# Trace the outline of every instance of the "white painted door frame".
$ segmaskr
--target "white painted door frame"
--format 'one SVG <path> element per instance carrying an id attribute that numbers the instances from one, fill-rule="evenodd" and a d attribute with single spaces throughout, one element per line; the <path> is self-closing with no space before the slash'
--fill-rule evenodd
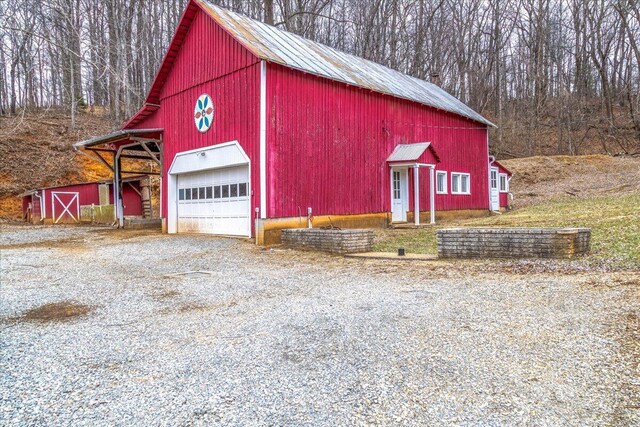
<path id="1" fill-rule="evenodd" d="M 406 222 L 409 202 L 408 175 L 408 167 L 404 166 L 400 167 L 390 167 L 390 185 L 391 189 L 390 193 L 391 199 L 392 222 Z"/>
<path id="2" fill-rule="evenodd" d="M 499 168 L 492 166 L 490 169 L 490 177 L 489 181 L 490 185 L 490 207 L 492 211 L 499 211 L 500 207 L 499 196 Z"/>

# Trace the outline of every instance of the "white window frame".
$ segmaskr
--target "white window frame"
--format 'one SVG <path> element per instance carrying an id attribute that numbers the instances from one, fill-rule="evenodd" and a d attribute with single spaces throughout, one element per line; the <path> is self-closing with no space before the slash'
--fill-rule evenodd
<path id="1" fill-rule="evenodd" d="M 505 173 L 499 173 L 498 178 L 499 193 L 508 193 L 509 191 L 509 184 L 508 175 Z M 504 185 L 505 183 L 504 189 L 502 185 L 503 180 L 504 178 Z"/>
<path id="2" fill-rule="evenodd" d="M 452 172 L 450 173 L 451 179 L 451 194 L 460 195 L 470 195 L 471 193 L 471 186 L 470 173 Z M 460 189 L 462 186 L 462 177 L 465 176 L 467 177 L 467 187 L 468 187 L 466 192 L 462 191 L 461 192 L 459 188 L 457 191 L 454 191 L 453 181 L 454 177 L 458 177 L 458 185 Z"/>
<path id="3" fill-rule="evenodd" d="M 448 188 L 447 171 L 436 171 L 436 194 L 448 194 Z M 444 184 L 444 189 L 441 191 L 438 190 L 438 182 L 439 176 L 441 176 L 444 175 L 443 186 Z"/>

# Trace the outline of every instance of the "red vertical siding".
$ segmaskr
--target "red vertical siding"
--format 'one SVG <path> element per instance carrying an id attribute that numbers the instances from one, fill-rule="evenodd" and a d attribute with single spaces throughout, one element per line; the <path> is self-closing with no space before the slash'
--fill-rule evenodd
<path id="1" fill-rule="evenodd" d="M 507 207 L 509 204 L 509 193 L 505 193 L 501 192 L 499 196 L 499 206 L 502 207 Z M 498 168 L 499 172 L 499 174 L 507 174 L 508 178 L 512 176 L 511 172 L 504 168 L 500 163 L 496 162 L 495 164 Z"/>
<path id="2" fill-rule="evenodd" d="M 161 99 L 174 95 L 194 86 L 232 73 L 242 68 L 248 67 L 258 62 L 257 58 L 236 41 L 223 29 L 202 11 L 198 11 L 181 46 L 170 73 L 161 91 Z"/>
<path id="3" fill-rule="evenodd" d="M 260 89 L 260 61 L 231 37 L 203 12 L 199 11 L 185 37 L 162 92 L 159 111 L 142 123 L 141 127 L 164 127 L 163 139 L 164 175 L 165 179 L 175 155 L 180 152 L 237 140 L 250 158 L 251 164 L 252 210 L 259 205 L 259 111 Z M 194 122 L 193 113 L 196 100 L 203 93 L 209 94 L 213 100 L 215 111 L 211 128 L 205 133 L 198 132 Z M 167 216 L 167 179 L 163 183 L 162 217 Z"/>
<path id="4" fill-rule="evenodd" d="M 507 193 L 500 193 L 499 198 L 499 203 L 500 207 L 507 207 L 509 203 L 509 194 Z"/>
<path id="5" fill-rule="evenodd" d="M 122 188 L 123 212 L 125 216 L 142 216 L 143 214 L 142 199 L 140 193 L 139 195 L 140 187 L 139 182 L 127 182 L 123 183 Z M 109 200 L 112 205 L 114 198 L 113 189 L 113 185 L 109 185 Z M 138 191 L 135 191 L 132 187 L 133 186 Z"/>
<path id="6" fill-rule="evenodd" d="M 389 169 L 386 159 L 396 145 L 402 143 L 431 142 L 441 160 L 436 170 L 471 173 L 471 195 L 436 195 L 436 210 L 488 209 L 488 161 L 487 130 L 485 126 L 459 116 L 414 103 L 324 79 L 270 63 L 267 74 L 268 98 L 270 107 L 268 111 L 268 158 L 271 175 L 269 183 L 269 217 L 295 216 L 312 206 L 315 215 L 330 214 L 351 214 L 390 211 L 390 188 Z M 420 169 L 421 209 L 428 210 L 429 196 L 428 187 L 429 169 Z"/>
<path id="7" fill-rule="evenodd" d="M 163 128 L 162 118 L 159 109 L 152 114 L 142 120 L 134 125 L 127 128 L 138 129 L 154 129 Z"/>

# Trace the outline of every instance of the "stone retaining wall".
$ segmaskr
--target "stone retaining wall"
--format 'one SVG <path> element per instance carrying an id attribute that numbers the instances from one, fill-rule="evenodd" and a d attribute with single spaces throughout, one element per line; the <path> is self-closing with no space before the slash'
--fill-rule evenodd
<path id="1" fill-rule="evenodd" d="M 284 229 L 281 236 L 282 242 L 285 246 L 296 249 L 311 250 L 343 254 L 353 253 L 368 252 L 373 249 L 374 233 L 372 230 L 355 229 L 337 230 L 312 228 L 301 228 L 297 229 Z"/>
<path id="2" fill-rule="evenodd" d="M 512 228 L 459 228 L 438 230 L 437 234 L 438 256 L 442 258 L 570 258 L 588 253 L 590 249 L 590 242 L 591 228 L 544 228 L 540 229 Z"/>

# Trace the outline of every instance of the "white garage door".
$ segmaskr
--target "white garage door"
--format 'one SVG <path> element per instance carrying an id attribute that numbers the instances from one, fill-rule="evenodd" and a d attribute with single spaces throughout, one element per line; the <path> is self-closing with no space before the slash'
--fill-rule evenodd
<path id="1" fill-rule="evenodd" d="M 178 194 L 178 232 L 186 232 L 203 233 L 238 236 L 250 236 L 250 203 L 248 165 L 181 174 L 177 176 Z"/>

